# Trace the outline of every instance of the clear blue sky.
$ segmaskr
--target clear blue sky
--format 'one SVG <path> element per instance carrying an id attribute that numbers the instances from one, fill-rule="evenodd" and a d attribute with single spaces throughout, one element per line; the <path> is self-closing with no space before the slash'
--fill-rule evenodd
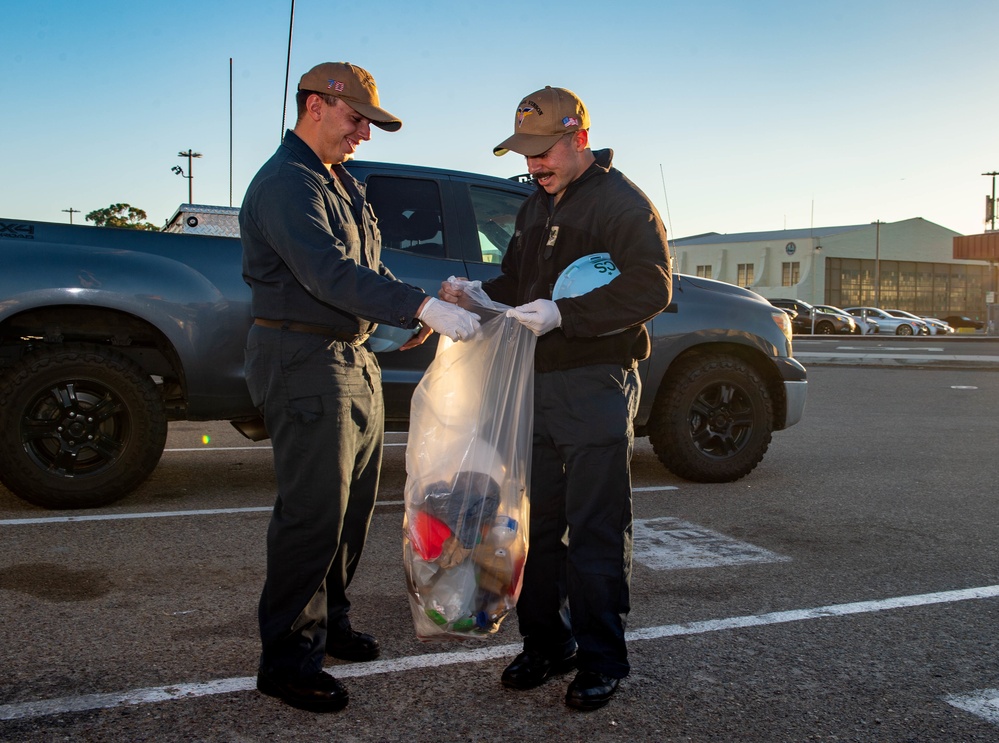
<path id="1" fill-rule="evenodd" d="M 383 106 L 405 121 L 399 133 L 377 131 L 358 151 L 358 158 L 432 165 L 510 176 L 524 171 L 524 159 L 512 154 L 496 159 L 490 149 L 512 131 L 515 106 L 524 95 L 548 84 L 573 89 L 590 107 L 592 146 L 614 148 L 615 164 L 650 195 L 677 238 L 710 231 L 735 232 L 892 221 L 918 216 L 965 234 L 982 232 L 989 171 L 999 170 L 998 4 L 997 0 L 844 0 L 811 2 L 762 0 L 663 0 L 573 3 L 424 1 L 347 3 L 297 0 L 286 124 L 294 124 L 294 89 L 302 72 L 320 61 L 351 61 L 370 70 L 379 84 Z M 70 207 L 85 213 L 121 201 L 141 208 L 160 226 L 187 197 L 188 182 L 169 169 L 188 164 L 176 154 L 191 147 L 205 156 L 194 164 L 194 201 L 228 206 L 239 203 L 250 178 L 279 143 L 291 1 L 68 2 L 36 0 L 5 4 L 0 52 L 0 139 L 0 217 L 68 222 Z M 230 56 L 233 60 L 233 155 L 230 160 Z"/>

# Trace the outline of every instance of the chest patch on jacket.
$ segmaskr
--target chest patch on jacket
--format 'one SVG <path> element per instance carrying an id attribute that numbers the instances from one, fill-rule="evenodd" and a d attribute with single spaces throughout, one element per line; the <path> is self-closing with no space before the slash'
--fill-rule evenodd
<path id="1" fill-rule="evenodd" d="M 547 247 L 552 247 L 555 245 L 558 235 L 559 229 L 559 225 L 551 226 L 546 246 Z"/>

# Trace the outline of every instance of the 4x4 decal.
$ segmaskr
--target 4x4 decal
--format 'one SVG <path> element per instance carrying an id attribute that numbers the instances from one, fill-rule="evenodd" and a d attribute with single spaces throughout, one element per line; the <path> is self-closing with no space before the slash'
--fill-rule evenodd
<path id="1" fill-rule="evenodd" d="M 0 238 L 9 238 L 30 239 L 34 239 L 34 226 L 27 224 L 6 223 L 0 222 Z"/>

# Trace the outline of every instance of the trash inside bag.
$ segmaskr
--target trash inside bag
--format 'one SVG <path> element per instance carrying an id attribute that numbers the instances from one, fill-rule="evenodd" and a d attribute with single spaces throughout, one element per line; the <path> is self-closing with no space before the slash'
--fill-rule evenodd
<path id="1" fill-rule="evenodd" d="M 483 318 L 479 332 L 459 344 L 442 337 L 437 354 L 413 394 L 406 459 L 407 473 L 403 543 L 408 592 L 418 639 L 466 639 L 494 634 L 519 597 L 528 546 L 528 507 L 527 488 L 532 435 L 534 334 L 517 321 L 504 315 L 506 307 L 491 302 L 480 288 L 472 287 L 473 310 Z"/>

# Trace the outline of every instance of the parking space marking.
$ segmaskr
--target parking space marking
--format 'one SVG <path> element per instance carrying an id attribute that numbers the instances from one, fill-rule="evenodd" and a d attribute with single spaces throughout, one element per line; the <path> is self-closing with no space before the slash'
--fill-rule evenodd
<path id="1" fill-rule="evenodd" d="M 269 512 L 273 510 L 272 506 L 253 507 L 218 509 L 208 509 L 185 511 L 174 511 L 135 513 L 48 517 L 0 520 L 0 526 L 36 525 L 40 524 L 94 521 L 105 521 L 169 517 L 230 514 L 265 512 Z"/>
<path id="2" fill-rule="evenodd" d="M 70 516 L 52 517 L 43 517 L 12 519 L 0 519 L 0 526 L 15 526 L 94 521 L 107 521 L 152 518 L 177 517 L 207 515 L 219 515 L 266 512 L 272 511 L 273 506 L 253 507 L 154 512 Z M 656 486 L 652 487 L 635 488 L 635 492 L 642 491 L 677 490 L 676 486 Z M 398 500 L 394 501 L 376 500 L 376 507 L 398 506 L 405 505 L 404 501 Z"/>
<path id="3" fill-rule="evenodd" d="M 999 597 L 999 585 L 981 587 L 825 606 L 813 608 L 701 621 L 640 629 L 626 633 L 628 642 L 634 642 L 752 627 L 845 616 L 963 601 Z M 86 695 L 0 705 L 0 721 L 41 717 L 50 715 L 196 698 L 216 694 L 246 691 L 255 688 L 255 677 L 239 677 L 200 683 L 189 683 L 139 689 L 122 692 Z M 462 663 L 473 663 L 513 656 L 523 648 L 517 643 L 473 650 L 429 654 L 365 663 L 333 666 L 329 668 L 339 679 L 432 668 Z"/>
<path id="4" fill-rule="evenodd" d="M 635 520 L 633 556 L 635 560 L 655 570 L 671 570 L 695 568 L 728 566 L 751 563 L 789 562 L 790 558 L 733 538 L 721 533 L 672 517 Z"/>
<path id="5" fill-rule="evenodd" d="M 992 364 L 999 363 L 999 356 L 942 354 L 938 355 L 890 353 L 875 353 L 837 354 L 833 352 L 803 352 L 795 351 L 793 357 L 803 359 L 821 359 L 826 360 L 835 359 L 859 362 L 867 360 L 892 360 L 898 362 L 925 361 L 934 362 L 963 362 L 986 363 Z"/>
<path id="6" fill-rule="evenodd" d="M 216 452 L 233 451 L 272 451 L 272 445 L 259 445 L 257 446 L 223 447 L 215 446 L 207 446 L 187 448 L 165 448 L 164 453 Z M 385 442 L 382 447 L 392 447 L 407 446 L 406 442 Z"/>
<path id="7" fill-rule="evenodd" d="M 905 352 L 915 350 L 938 352 L 943 353 L 944 347 L 933 346 L 903 345 L 895 347 L 889 346 L 878 346 L 878 350 L 883 351 L 901 351 Z M 836 350 L 851 350 L 860 351 L 869 350 L 871 346 L 835 346 Z"/>
<path id="8" fill-rule="evenodd" d="M 962 695 L 951 695 L 944 697 L 944 701 L 956 707 L 976 715 L 995 725 L 999 725 L 999 689 L 985 689 Z"/>
<path id="9" fill-rule="evenodd" d="M 207 446 L 188 448 L 164 448 L 164 453 L 214 452 L 215 453 L 225 451 L 272 451 L 271 445 L 260 445 L 258 446 L 223 447 L 215 446 Z"/>
<path id="10" fill-rule="evenodd" d="M 628 633 L 628 640 L 640 640 L 659 639 L 664 637 L 704 633 L 714 631 L 785 623 L 831 617 L 836 617 L 970 600 L 999 598 L 999 585 L 981 587 L 916 595 L 825 606 L 811 609 L 793 610 L 715 620 L 708 620 L 679 625 L 637 630 Z"/>
<path id="11" fill-rule="evenodd" d="M 93 515 L 50 517 L 43 517 L 0 520 L 0 526 L 39 525 L 41 524 L 124 520 L 152 518 L 202 516 L 207 515 L 224 515 L 246 513 L 268 513 L 273 510 L 273 506 L 263 506 L 261 507 L 252 507 L 194 510 Z M 404 501 L 376 501 L 376 506 L 390 506 L 403 505 Z"/>

